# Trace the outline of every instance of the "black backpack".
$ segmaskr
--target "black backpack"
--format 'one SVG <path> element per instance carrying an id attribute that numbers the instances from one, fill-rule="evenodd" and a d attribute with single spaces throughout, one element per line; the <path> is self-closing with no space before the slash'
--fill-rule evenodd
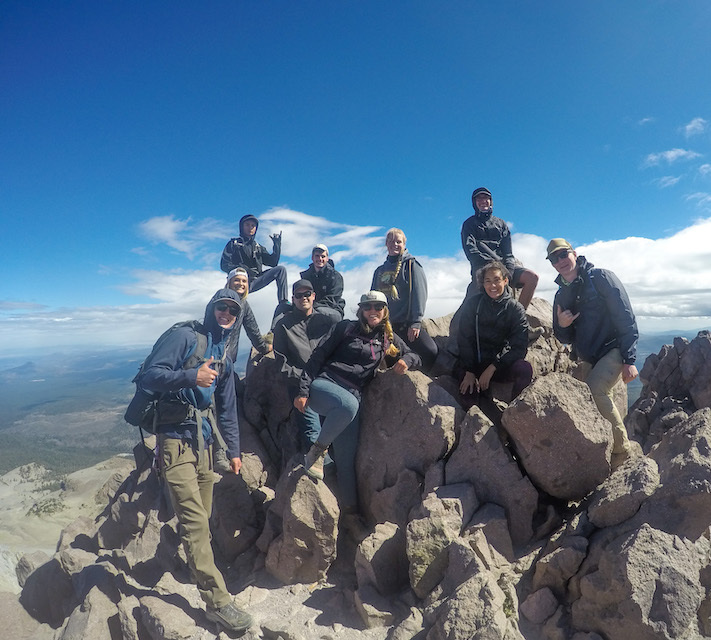
<path id="1" fill-rule="evenodd" d="M 125 412 L 124 418 L 127 423 L 138 427 L 143 431 L 154 434 L 158 425 L 182 422 L 194 409 L 190 404 L 173 394 L 151 392 L 141 388 L 141 379 L 144 372 L 150 365 L 155 352 L 176 329 L 187 327 L 192 328 L 196 335 L 197 341 L 195 349 L 182 365 L 181 369 L 189 369 L 193 368 L 203 361 L 208 342 L 207 333 L 202 323 L 196 320 L 176 323 L 162 334 L 155 343 L 149 356 L 144 360 L 132 382 L 136 384 L 136 391 Z"/>

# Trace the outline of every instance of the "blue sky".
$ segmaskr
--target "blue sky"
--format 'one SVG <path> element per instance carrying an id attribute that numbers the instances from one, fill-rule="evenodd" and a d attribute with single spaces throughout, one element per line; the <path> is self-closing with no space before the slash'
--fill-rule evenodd
<path id="1" fill-rule="evenodd" d="M 711 57 L 711 4 L 705 1 L 553 2 L 332 1 L 188 2 L 4 2 L 0 18 L 0 215 L 3 226 L 3 286 L 0 292 L 0 353 L 74 344 L 149 344 L 171 322 L 200 315 L 210 294 L 224 282 L 218 256 L 244 213 L 261 217 L 259 238 L 268 246 L 267 232 L 284 230 L 283 258 L 292 280 L 309 264 L 312 244 L 325 240 L 346 280 L 346 299 L 351 309 L 384 255 L 383 232 L 393 225 L 406 230 L 409 250 L 425 265 L 430 285 L 429 316 L 440 316 L 457 308 L 469 276 L 458 238 L 462 221 L 471 214 L 470 191 L 487 185 L 494 193 L 494 209 L 514 230 L 514 254 L 540 274 L 539 295 L 552 300 L 554 272 L 543 258 L 548 239 L 563 235 L 599 266 L 614 269 L 626 284 L 643 330 L 707 327 L 711 324 L 711 99 L 707 84 Z M 276 299 L 273 286 L 249 297 L 261 323 L 267 325 Z"/>

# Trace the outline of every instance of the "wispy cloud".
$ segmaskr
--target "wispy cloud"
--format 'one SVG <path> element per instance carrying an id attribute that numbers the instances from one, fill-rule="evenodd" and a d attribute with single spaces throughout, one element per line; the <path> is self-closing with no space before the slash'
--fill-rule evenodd
<path id="1" fill-rule="evenodd" d="M 698 169 L 699 175 L 705 178 L 711 177 L 711 164 L 706 163 L 701 165 Z"/>
<path id="2" fill-rule="evenodd" d="M 637 122 L 638 126 L 644 126 L 653 123 L 656 119 L 653 117 L 646 117 L 641 119 Z"/>
<path id="3" fill-rule="evenodd" d="M 661 188 L 665 188 L 673 186 L 677 184 L 680 180 L 682 176 L 664 176 L 655 180 L 657 185 Z"/>
<path id="4" fill-rule="evenodd" d="M 695 201 L 698 207 L 705 209 L 711 210 L 711 194 L 704 192 L 695 192 L 697 193 L 690 194 L 686 196 L 686 201 Z"/>
<path id="5" fill-rule="evenodd" d="M 661 152 L 648 154 L 643 161 L 642 166 L 645 167 L 657 166 L 663 163 L 670 165 L 680 161 L 692 160 L 701 156 L 702 155 L 694 151 L 677 148 Z"/>
<path id="6" fill-rule="evenodd" d="M 21 301 L 0 303 L 0 350 L 9 352 L 19 344 L 53 347 L 82 345 L 131 346 L 152 344 L 165 328 L 177 321 L 202 317 L 205 305 L 214 292 L 225 284 L 225 274 L 215 269 L 148 269 L 132 271 L 130 280 L 120 285 L 121 291 L 140 300 L 139 304 L 54 309 Z M 578 246 L 577 250 L 596 265 L 614 271 L 625 284 L 641 326 L 657 329 L 690 329 L 711 325 L 711 215 L 707 217 L 668 237 L 656 239 L 633 237 Z M 301 222 L 300 232 L 312 234 L 322 241 L 327 238 L 344 252 L 351 250 L 361 258 L 347 262 L 335 261 L 344 278 L 347 317 L 353 317 L 359 296 L 370 287 L 374 269 L 385 257 L 382 229 L 374 227 L 354 227 L 282 209 L 265 214 L 265 223 L 280 225 Z M 454 256 L 417 255 L 427 274 L 429 290 L 426 316 L 437 317 L 452 312 L 459 306 L 469 280 L 469 265 L 462 253 Z M 536 235 L 513 233 L 513 244 L 516 257 L 540 275 L 536 296 L 552 301 L 556 288 L 554 280 L 557 274 L 545 259 L 547 239 Z M 274 284 L 248 297 L 263 333 L 268 330 L 276 302 Z M 287 256 L 281 261 L 287 269 L 289 283 L 294 282 L 305 264 L 303 252 L 294 251 L 292 257 Z M 687 199 L 711 210 L 711 193 L 699 192 L 688 195 Z M 353 246 L 365 239 L 370 243 L 366 252 Z M 694 264 L 694 278 L 688 278 L 689 264 Z M 315 232 L 309 225 L 315 220 L 320 222 Z M 304 245 L 310 251 L 314 237 Z"/>
<path id="7" fill-rule="evenodd" d="M 138 233 L 153 245 L 164 244 L 192 260 L 204 249 L 206 244 L 220 238 L 230 238 L 230 229 L 226 223 L 212 219 L 203 219 L 195 222 L 189 217 L 185 219 L 179 219 L 172 215 L 166 216 L 156 216 L 138 224 Z M 137 247 L 134 252 L 140 254 L 143 250 Z"/>
<path id="8" fill-rule="evenodd" d="M 708 126 L 708 121 L 700 117 L 696 117 L 683 127 L 684 134 L 686 138 L 688 138 L 702 134 L 707 130 Z"/>

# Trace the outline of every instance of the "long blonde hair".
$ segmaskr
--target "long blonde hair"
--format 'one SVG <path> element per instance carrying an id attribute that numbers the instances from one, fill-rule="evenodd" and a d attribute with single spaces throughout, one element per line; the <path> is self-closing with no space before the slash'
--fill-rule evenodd
<path id="1" fill-rule="evenodd" d="M 361 306 L 358 310 L 357 317 L 362 329 L 367 334 L 374 332 L 382 328 L 384 335 L 384 340 L 386 347 L 385 355 L 393 357 L 398 355 L 401 351 L 394 345 L 393 330 L 389 318 L 389 310 L 386 304 L 383 311 L 385 311 L 383 320 L 375 327 L 371 328 L 364 319 Z"/>
<path id="2" fill-rule="evenodd" d="M 401 270 L 402 264 L 402 252 L 398 257 L 397 263 L 389 293 L 385 292 L 392 300 L 399 300 L 399 293 L 395 285 L 398 276 Z M 405 249 L 407 239 L 405 234 L 401 229 L 393 227 L 387 231 L 385 241 L 386 246 L 389 239 L 393 238 L 396 235 L 401 235 Z"/>

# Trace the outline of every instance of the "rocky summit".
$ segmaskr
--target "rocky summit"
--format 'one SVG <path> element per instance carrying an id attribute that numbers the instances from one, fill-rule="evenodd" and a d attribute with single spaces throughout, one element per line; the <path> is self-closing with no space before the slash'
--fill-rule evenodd
<path id="1" fill-rule="evenodd" d="M 213 540 L 217 558 L 239 606 L 251 612 L 255 621 L 244 637 L 289 640 L 371 638 L 375 640 L 571 640 L 675 640 L 711 638 L 711 332 L 701 332 L 693 341 L 679 339 L 648 359 L 641 371 L 643 391 L 625 419 L 629 435 L 638 445 L 636 454 L 618 465 L 611 460 L 612 429 L 597 411 L 587 386 L 575 379 L 568 351 L 552 337 L 550 305 L 536 299 L 529 309 L 531 326 L 544 328 L 528 350 L 535 381 L 512 403 L 507 386 L 495 386 L 493 397 L 465 412 L 457 402 L 456 383 L 444 373 L 433 379 L 414 371 L 400 377 L 384 371 L 364 394 L 357 468 L 363 532 L 343 528 L 334 480 L 316 481 L 304 474 L 297 453 L 295 419 L 273 355 L 251 361 L 239 397 L 244 467 L 241 476 L 224 476 L 214 489 Z M 30 638 L 113 640 L 205 639 L 218 637 L 188 572 L 176 521 L 146 448 L 135 447 L 136 466 L 96 519 L 81 518 L 64 530 L 55 553 L 23 555 L 17 567 L 21 604 L 36 623 Z M 442 348 L 447 345 L 450 317 L 426 322 Z M 626 411 L 626 389 L 620 382 L 617 400 Z M 437 371 L 448 370 L 444 348 Z"/>

